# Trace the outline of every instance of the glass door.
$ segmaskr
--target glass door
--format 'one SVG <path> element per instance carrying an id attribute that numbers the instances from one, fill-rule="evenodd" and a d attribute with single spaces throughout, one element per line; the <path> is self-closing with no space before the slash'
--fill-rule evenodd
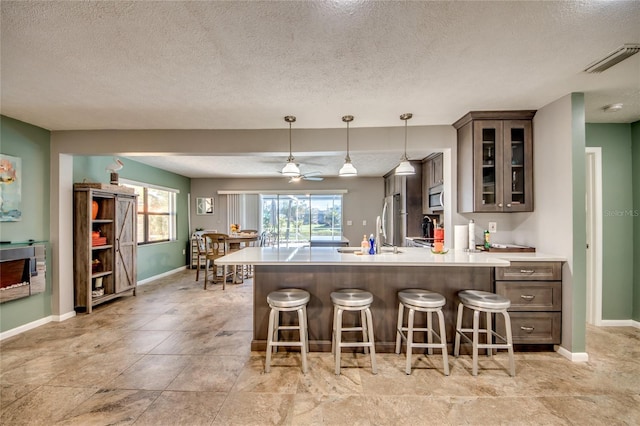
<path id="1" fill-rule="evenodd" d="M 342 195 L 338 194 L 275 194 L 271 195 L 261 195 L 262 230 L 271 234 L 271 240 L 273 244 L 282 247 L 293 247 L 309 245 L 311 238 L 329 238 L 342 236 Z"/>
<path id="2" fill-rule="evenodd" d="M 501 205 L 502 201 L 502 178 L 501 169 L 503 160 L 502 133 L 502 125 L 501 121 L 490 121 L 482 120 L 474 123 L 475 156 L 476 163 L 474 168 L 478 174 L 475 180 L 476 184 L 475 211 L 498 211 L 502 209 Z"/>
<path id="3" fill-rule="evenodd" d="M 504 144 L 505 154 L 505 174 L 504 178 L 505 186 L 504 190 L 505 194 L 504 198 L 506 203 L 504 211 L 530 211 L 532 206 L 532 199 L 531 164 L 532 160 L 531 133 L 531 121 L 525 121 L 515 120 L 513 121 L 505 121 L 504 126 L 505 140 Z"/>

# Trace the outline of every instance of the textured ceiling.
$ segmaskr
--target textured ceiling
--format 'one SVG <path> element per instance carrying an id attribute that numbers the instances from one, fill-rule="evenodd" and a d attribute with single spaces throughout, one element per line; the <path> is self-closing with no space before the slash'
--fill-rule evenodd
<path id="1" fill-rule="evenodd" d="M 1 113 L 52 130 L 97 129 L 257 129 L 284 128 L 283 115 L 297 115 L 296 128 L 342 128 L 341 115 L 354 114 L 357 118 L 352 127 L 400 126 L 400 113 L 413 112 L 412 125 L 450 124 L 470 110 L 537 109 L 571 92 L 585 92 L 587 122 L 631 122 L 640 119 L 640 53 L 600 74 L 584 74 L 583 68 L 625 43 L 640 43 L 640 1 L 433 2 L 341 1 L 303 2 L 190 2 L 58 1 L 34 2 L 1 1 Z M 626 104 L 619 113 L 603 113 L 602 106 L 619 102 Z"/>

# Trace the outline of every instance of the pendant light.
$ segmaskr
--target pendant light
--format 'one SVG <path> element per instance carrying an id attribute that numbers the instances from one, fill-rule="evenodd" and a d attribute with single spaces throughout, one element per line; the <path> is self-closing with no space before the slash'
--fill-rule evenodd
<path id="1" fill-rule="evenodd" d="M 347 123 L 347 153 L 345 158 L 345 162 L 343 166 L 339 172 L 339 176 L 347 177 L 350 176 L 357 176 L 357 171 L 351 162 L 349 151 L 349 123 L 355 118 L 351 115 L 346 115 L 341 118 L 343 122 Z"/>
<path id="2" fill-rule="evenodd" d="M 412 119 L 412 113 L 404 113 L 399 118 L 405 122 L 405 138 L 404 153 L 401 159 L 400 163 L 395 170 L 395 175 L 398 175 L 402 176 L 407 175 L 411 175 L 415 174 L 415 170 L 409 161 L 406 153 L 407 147 L 407 120 Z"/>
<path id="3" fill-rule="evenodd" d="M 300 170 L 296 164 L 295 165 L 295 160 L 292 154 L 291 131 L 291 124 L 296 121 L 296 116 L 285 116 L 284 118 L 285 122 L 289 123 L 289 139 L 290 153 L 286 164 L 282 170 L 282 175 L 290 177 L 296 177 L 300 175 Z"/>

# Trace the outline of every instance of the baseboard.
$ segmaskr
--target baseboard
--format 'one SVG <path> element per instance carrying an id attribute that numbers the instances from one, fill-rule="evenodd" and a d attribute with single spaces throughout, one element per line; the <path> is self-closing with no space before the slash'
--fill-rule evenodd
<path id="1" fill-rule="evenodd" d="M 168 271 L 161 274 L 156 275 L 137 282 L 137 285 L 143 285 L 163 277 L 169 276 L 184 270 L 188 268 L 187 267 L 186 265 L 180 267 L 173 270 Z"/>
<path id="2" fill-rule="evenodd" d="M 76 314 L 75 310 L 65 314 L 59 315 L 52 315 L 52 321 L 57 322 L 61 322 L 74 317 L 76 316 Z"/>
<path id="3" fill-rule="evenodd" d="M 75 311 L 73 311 L 60 315 L 51 315 L 26 324 L 20 326 L 10 330 L 0 333 L 0 341 L 5 339 L 22 333 L 41 326 L 46 324 L 50 322 L 61 322 L 73 317 L 77 315 Z"/>
<path id="4" fill-rule="evenodd" d="M 0 341 L 13 336 L 20 334 L 24 332 L 41 326 L 53 321 L 53 316 L 48 316 L 37 320 L 17 327 L 13 329 L 0 333 Z"/>
<path id="5" fill-rule="evenodd" d="M 607 327 L 607 326 L 612 327 L 639 327 L 640 323 L 630 319 L 627 320 L 602 320 L 600 324 L 600 326 Z"/>
<path id="6" fill-rule="evenodd" d="M 561 346 L 555 346 L 556 352 L 566 358 L 573 362 L 588 362 L 588 354 L 585 352 L 578 352 L 574 353 L 569 351 Z"/>

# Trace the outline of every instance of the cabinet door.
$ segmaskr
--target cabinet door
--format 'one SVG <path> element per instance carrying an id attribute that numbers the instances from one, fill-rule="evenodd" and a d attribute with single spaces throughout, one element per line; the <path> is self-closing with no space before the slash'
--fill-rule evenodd
<path id="1" fill-rule="evenodd" d="M 494 212 L 503 210 L 503 175 L 502 171 L 503 159 L 503 126 L 501 120 L 481 120 L 473 122 L 474 160 L 474 196 L 475 212 Z"/>
<path id="2" fill-rule="evenodd" d="M 116 293 L 128 290 L 136 286 L 136 236 L 136 225 L 137 221 L 136 214 L 136 203 L 134 197 L 122 197 L 118 196 L 116 200 L 116 221 L 115 260 L 115 277 Z"/>
<path id="3" fill-rule="evenodd" d="M 531 121 L 527 120 L 512 120 L 503 122 L 504 142 L 503 150 L 505 154 L 503 159 L 504 163 L 504 211 L 533 211 L 532 156 L 532 128 Z"/>
<path id="4" fill-rule="evenodd" d="M 427 160 L 422 163 L 422 208 L 423 214 L 431 214 L 429 206 L 429 198 L 428 200 L 429 189 L 431 185 L 430 176 L 431 164 L 432 164 L 430 160 Z"/>
<path id="5" fill-rule="evenodd" d="M 432 185 L 442 184 L 444 180 L 443 177 L 443 155 L 438 155 L 432 158 L 432 164 Z"/>

